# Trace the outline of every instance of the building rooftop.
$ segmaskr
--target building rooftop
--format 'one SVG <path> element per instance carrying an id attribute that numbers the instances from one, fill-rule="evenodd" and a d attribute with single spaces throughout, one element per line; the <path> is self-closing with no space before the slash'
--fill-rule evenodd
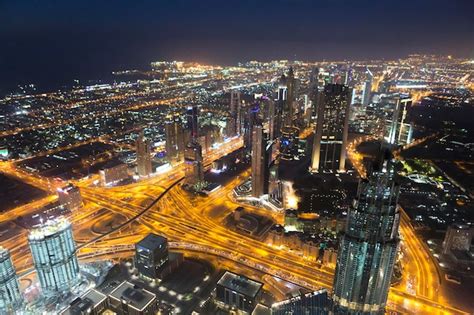
<path id="1" fill-rule="evenodd" d="M 238 275 L 228 271 L 227 270 L 223 276 L 220 279 L 217 284 L 239 293 L 246 296 L 254 298 L 259 292 L 263 285 L 262 283 L 253 280 L 241 275 Z"/>
<path id="2" fill-rule="evenodd" d="M 167 240 L 166 238 L 153 233 L 151 233 L 147 235 L 147 236 L 137 243 L 137 246 L 151 250 L 160 249 L 161 249 L 167 246 Z"/>
<path id="3" fill-rule="evenodd" d="M 31 230 L 28 237 L 31 240 L 40 240 L 47 237 L 67 229 L 70 228 L 70 224 L 68 220 L 63 217 L 56 218 L 45 222 L 39 226 Z"/>
<path id="4" fill-rule="evenodd" d="M 127 281 L 124 281 L 115 288 L 109 295 L 110 298 L 115 299 L 119 301 L 126 301 L 127 304 L 139 311 L 146 309 L 148 305 L 154 301 L 156 297 L 156 295 L 142 288 L 138 287 Z"/>
<path id="5" fill-rule="evenodd" d="M 89 312 L 105 301 L 107 297 L 103 294 L 95 289 L 90 289 L 92 290 L 87 291 L 84 295 L 79 298 L 74 300 L 70 305 L 61 315 L 76 315 L 84 314 Z"/>

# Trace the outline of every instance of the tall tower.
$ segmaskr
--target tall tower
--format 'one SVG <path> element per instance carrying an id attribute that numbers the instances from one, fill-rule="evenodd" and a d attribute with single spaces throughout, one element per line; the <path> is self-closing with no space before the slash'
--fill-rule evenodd
<path id="1" fill-rule="evenodd" d="M 232 117 L 234 121 L 235 131 L 235 135 L 240 135 L 241 131 L 241 95 L 239 91 L 231 91 L 230 105 L 230 109 L 231 117 Z"/>
<path id="2" fill-rule="evenodd" d="M 252 192 L 252 196 L 258 198 L 264 194 L 265 180 L 266 157 L 264 136 L 263 127 L 261 124 L 256 124 L 253 126 L 252 137 L 252 144 L 251 167 L 251 174 Z"/>
<path id="3" fill-rule="evenodd" d="M 293 69 L 294 68 L 290 67 L 287 77 L 286 81 L 287 85 L 287 95 L 285 113 L 285 126 L 290 127 L 293 125 L 293 122 L 295 114 L 295 104 L 296 100 L 295 85 L 295 79 Z"/>
<path id="4" fill-rule="evenodd" d="M 313 67 L 311 73 L 310 77 L 309 90 L 309 96 L 311 103 L 312 110 L 315 114 L 316 113 L 317 109 L 318 98 L 319 92 L 319 68 L 315 67 Z"/>
<path id="5" fill-rule="evenodd" d="M 346 149 L 348 130 L 349 108 L 350 103 L 351 89 L 344 85 L 336 84 L 327 84 L 320 95 L 317 114 L 317 121 L 312 152 L 312 157 L 310 171 L 314 173 L 317 172 L 332 172 L 341 171 L 345 170 Z"/>
<path id="6" fill-rule="evenodd" d="M 398 97 L 396 100 L 396 102 L 392 118 L 388 123 L 389 126 L 388 131 L 388 135 L 387 142 L 391 144 L 398 145 L 403 145 L 411 142 L 412 134 L 412 125 L 406 122 L 407 114 L 407 108 L 411 106 L 412 102 L 411 98 L 404 98 L 402 99 Z"/>
<path id="7" fill-rule="evenodd" d="M 372 72 L 367 68 L 367 79 L 364 84 L 362 96 L 362 105 L 364 106 L 368 106 L 370 101 L 371 93 L 372 86 L 373 76 Z"/>
<path id="8" fill-rule="evenodd" d="M 399 243 L 398 231 L 399 227 L 399 209 L 397 204 L 399 193 L 399 185 L 396 177 L 395 162 L 387 151 L 381 159 L 376 163 L 367 179 L 362 180 L 359 184 L 357 196 L 348 214 L 345 232 L 341 239 L 336 268 L 333 289 L 333 299 L 336 313 L 353 314 L 383 314 L 387 299 L 391 278 Z"/>
<path id="9" fill-rule="evenodd" d="M 197 141 L 198 137 L 198 109 L 196 105 L 194 105 L 187 108 L 186 116 L 187 118 L 187 128 L 189 129 L 190 133 L 190 141 Z"/>
<path id="10" fill-rule="evenodd" d="M 204 173 L 203 164 L 202 149 L 201 145 L 197 142 L 191 142 L 186 145 L 185 151 L 185 180 L 186 184 L 193 186 L 199 185 L 204 182 Z"/>
<path id="11" fill-rule="evenodd" d="M 182 162 L 184 155 L 184 134 L 182 126 L 181 127 L 179 116 L 175 115 L 174 117 L 170 116 L 165 124 L 165 131 L 166 141 L 165 145 L 167 157 L 171 163 Z"/>
<path id="12" fill-rule="evenodd" d="M 259 117 L 260 105 L 257 101 L 256 103 L 249 107 L 247 109 L 244 121 L 244 146 L 248 153 L 252 149 L 253 129 L 254 126 L 258 120 Z"/>
<path id="13" fill-rule="evenodd" d="M 16 309 L 20 305 L 22 301 L 22 297 L 19 288 L 19 283 L 14 266 L 13 266 L 9 251 L 0 246 L 0 313 L 4 313 L 8 314 Z"/>
<path id="14" fill-rule="evenodd" d="M 76 252 L 76 245 L 74 240 L 70 223 L 65 218 L 59 218 L 54 220 L 50 220 L 38 227 L 30 231 L 28 238 L 36 272 L 44 295 L 52 295 L 70 290 L 72 286 L 78 283 L 80 279 L 79 267 Z"/>
<path id="15" fill-rule="evenodd" d="M 204 173 L 203 164 L 202 147 L 198 141 L 198 111 L 197 106 L 191 106 L 193 107 L 188 107 L 187 114 L 188 129 L 190 130 L 190 141 L 186 146 L 184 154 L 185 162 L 185 180 L 186 184 L 193 186 L 199 185 L 198 186 L 204 182 Z"/>
<path id="16" fill-rule="evenodd" d="M 149 176 L 152 172 L 152 165 L 150 147 L 150 140 L 144 137 L 143 131 L 141 131 L 137 140 L 136 141 L 137 168 L 138 175 L 144 177 Z"/>

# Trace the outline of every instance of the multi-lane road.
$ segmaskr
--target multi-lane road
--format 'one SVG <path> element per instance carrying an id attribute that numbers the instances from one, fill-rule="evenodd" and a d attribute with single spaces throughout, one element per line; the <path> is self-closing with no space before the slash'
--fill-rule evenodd
<path id="1" fill-rule="evenodd" d="M 72 214 L 69 218 L 73 224 L 75 236 L 80 246 L 79 256 L 88 259 L 100 257 L 110 259 L 121 257 L 132 249 L 131 245 L 151 231 L 166 236 L 174 248 L 192 253 L 198 253 L 202 257 L 208 256 L 212 262 L 217 256 L 226 261 L 226 265 L 242 272 L 266 274 L 312 289 L 331 288 L 333 279 L 333 269 L 318 267 L 313 261 L 289 252 L 272 247 L 260 241 L 228 229 L 222 221 L 238 204 L 229 197 L 239 178 L 233 179 L 207 197 L 191 196 L 181 188 L 180 184 L 184 173 L 184 165 L 176 165 L 171 171 L 124 186 L 110 188 L 90 187 L 88 182 L 78 182 L 85 204 L 81 210 Z M 405 256 L 402 262 L 405 266 L 404 270 L 415 278 L 414 291 L 402 285 L 392 288 L 389 295 L 389 309 L 405 313 L 410 312 L 421 314 L 465 314 L 450 305 L 439 296 L 439 281 L 436 269 L 422 243 L 415 234 L 407 216 L 402 214 L 400 229 Z M 20 272 L 31 270 L 31 262 L 26 241 L 26 233 L 24 230 L 19 236 L 3 241 L 2 245 L 12 250 L 14 260 Z M 235 139 L 230 142 L 209 153 L 205 159 L 206 164 L 242 146 L 242 139 Z M 110 220 L 115 216 L 120 216 L 120 223 L 105 233 L 98 234 L 93 227 L 104 221 Z M 26 179 L 27 174 L 22 173 L 20 178 L 32 184 L 43 185 L 47 183 L 35 176 Z M 12 220 L 21 211 L 16 209 L 7 216 Z M 354 145 L 350 148 L 349 157 L 357 156 Z M 11 173 L 15 170 L 10 165 L 4 170 Z M 358 170 L 361 165 L 354 162 Z"/>

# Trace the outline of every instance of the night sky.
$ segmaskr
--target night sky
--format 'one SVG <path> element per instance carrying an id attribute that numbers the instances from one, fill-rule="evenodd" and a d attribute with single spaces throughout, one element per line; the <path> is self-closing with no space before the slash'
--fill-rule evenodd
<path id="1" fill-rule="evenodd" d="M 474 0 L 402 0 L 398 1 L 380 0 L 325 0 L 321 1 L 299 0 L 227 0 L 213 1 L 185 0 L 91 0 L 79 1 L 57 0 L 0 0 L 0 90 L 5 90 L 19 83 L 35 83 L 44 88 L 51 88 L 63 83 L 70 83 L 73 78 L 86 79 L 107 78 L 112 70 L 148 67 L 149 61 L 164 59 L 190 60 L 214 64 L 232 64 L 244 60 L 297 59 L 310 60 L 356 58 L 397 58 L 413 52 L 451 54 L 464 57 L 474 57 Z"/>

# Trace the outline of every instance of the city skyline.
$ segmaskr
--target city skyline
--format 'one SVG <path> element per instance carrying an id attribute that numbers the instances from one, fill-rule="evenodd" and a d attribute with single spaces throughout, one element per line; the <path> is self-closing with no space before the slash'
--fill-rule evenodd
<path id="1" fill-rule="evenodd" d="M 5 45 L 0 54 L 0 314 L 103 315 L 171 315 L 176 314 L 231 315 L 356 315 L 465 315 L 474 313 L 474 152 L 474 72 L 472 2 L 465 1 L 400 0 L 391 4 L 373 0 L 349 1 L 280 0 L 131 2 L 53 1 L 9 1 L 0 2 L 0 42 Z"/>
<path id="2" fill-rule="evenodd" d="M 268 0 L 253 2 L 221 1 L 209 1 L 203 5 L 187 1 L 160 3 L 145 1 L 131 5 L 125 1 L 115 2 L 113 6 L 90 1 L 74 1 L 58 3 L 50 0 L 39 4 L 32 1 L 10 1 L 0 3 L 0 18 L 3 22 L 0 32 L 0 38 L 5 48 L 0 53 L 0 94 L 8 93 L 19 84 L 35 84 L 47 91 L 66 85 L 72 85 L 74 80 L 113 80 L 110 72 L 128 69 L 142 69 L 154 59 L 197 61 L 201 63 L 230 65 L 247 60 L 267 61 L 273 59 L 308 60 L 314 61 L 328 59 L 397 59 L 412 53 L 450 54 L 461 57 L 473 58 L 473 26 L 468 13 L 474 10 L 472 1 L 398 1 L 392 5 L 370 0 L 359 3 L 344 2 L 282 1 L 272 2 Z M 259 23 L 264 27 L 254 27 Z"/>

